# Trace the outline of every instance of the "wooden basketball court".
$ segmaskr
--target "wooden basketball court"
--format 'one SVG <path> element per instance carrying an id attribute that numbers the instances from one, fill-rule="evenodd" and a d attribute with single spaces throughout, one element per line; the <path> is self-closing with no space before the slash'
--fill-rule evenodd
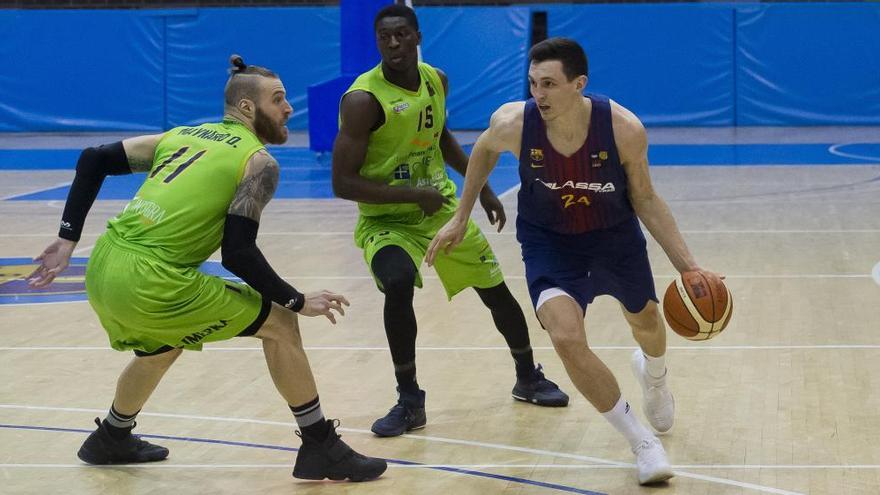
<path id="1" fill-rule="evenodd" d="M 110 405 L 117 376 L 131 356 L 110 350 L 104 333 L 87 302 L 0 305 L 0 493 L 131 494 L 164 493 L 345 494 L 529 494 L 584 493 L 743 494 L 747 493 L 880 494 L 880 272 L 872 279 L 872 270 L 880 261 L 880 166 L 816 166 L 659 167 L 651 169 L 657 189 L 666 198 L 697 260 L 706 268 L 725 274 L 736 305 L 730 327 L 710 342 L 692 343 L 669 332 L 669 371 L 677 405 L 676 426 L 662 438 L 677 476 L 661 487 L 639 488 L 627 443 L 576 392 L 529 307 L 518 246 L 512 232 L 516 194 L 503 196 L 511 222 L 502 234 L 491 234 L 481 209 L 475 215 L 495 249 L 515 296 L 526 307 L 536 359 L 573 399 L 566 409 L 545 409 L 512 401 L 513 365 L 503 341 L 476 295 L 470 290 L 448 303 L 438 280 L 424 267 L 425 287 L 417 292 L 419 381 L 427 391 L 427 428 L 392 440 L 375 438 L 368 427 L 395 403 L 394 380 L 381 319 L 382 301 L 351 238 L 357 207 L 341 200 L 279 200 L 265 211 L 258 244 L 278 271 L 301 290 L 331 289 L 346 294 L 353 304 L 338 326 L 319 319 L 300 319 L 326 415 L 341 419 L 344 438 L 359 451 L 389 459 L 389 469 L 381 479 L 367 483 L 303 482 L 290 477 L 296 446 L 292 416 L 271 383 L 258 341 L 244 338 L 210 346 L 202 353 L 185 353 L 173 367 L 139 417 L 136 431 L 171 449 L 169 460 L 146 466 L 89 467 L 77 460 L 75 451 Z M 0 201 L 0 258 L 35 256 L 53 238 L 63 201 Z M 628 366 L 635 344 L 615 300 L 603 296 L 587 312 L 588 339 L 615 374 L 625 395 L 641 415 L 641 394 Z M 1 171 L 0 199 L 70 181 L 70 171 Z M 107 219 L 124 207 L 124 201 L 100 201 L 94 206 L 76 255 L 85 257 Z M 659 294 L 672 279 L 673 269 L 653 239 L 648 242 Z"/>

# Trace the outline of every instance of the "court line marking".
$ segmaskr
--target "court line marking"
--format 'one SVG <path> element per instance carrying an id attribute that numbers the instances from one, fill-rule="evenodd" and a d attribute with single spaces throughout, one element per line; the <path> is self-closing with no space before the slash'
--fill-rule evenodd
<path id="1" fill-rule="evenodd" d="M 879 262 L 873 267 L 872 272 L 872 277 L 877 284 L 878 285 L 880 285 L 880 262 Z"/>
<path id="2" fill-rule="evenodd" d="M 93 249 L 96 246 L 93 244 L 85 246 L 76 249 L 71 253 L 75 255 L 85 253 Z"/>
<path id="3" fill-rule="evenodd" d="M 449 467 L 430 467 L 430 469 L 474 476 L 534 486 L 584 495 L 609 495 L 600 492 L 525 478 L 480 471 Z M 167 439 L 168 440 L 211 444 L 292 452 L 297 452 L 299 448 L 283 446 L 193 437 L 186 437 L 163 435 L 152 435 L 146 434 L 140 436 L 147 438 Z M 90 434 L 90 430 L 67 428 L 0 424 L 0 428 L 4 428 L 35 431 L 48 431 Z M 385 459 L 392 464 L 407 465 L 419 468 L 420 463 L 412 461 L 393 459 Z M 147 466 L 143 464 L 129 464 L 123 465 L 137 469 Z M 150 467 L 169 467 L 172 465 L 155 465 Z M 287 469 L 291 469 L 288 464 Z"/>
<path id="4" fill-rule="evenodd" d="M 509 451 L 592 462 L 599 464 L 634 468 L 634 464 L 581 455 L 493 443 L 462 440 L 420 435 L 404 434 L 401 438 L 459 445 Z M 793 492 L 766 486 L 722 478 L 680 471 L 675 471 L 676 476 L 695 479 L 756 490 L 766 493 L 772 493 L 782 495 L 803 495 L 798 492 Z M 141 412 L 138 416 L 148 416 L 195 420 L 257 424 L 291 427 L 291 423 L 284 422 L 239 418 Z M 51 411 L 105 413 L 105 410 L 95 409 L 0 404 L 0 409 L 17 409 Z M 373 435 L 371 431 L 367 430 L 339 427 L 339 431 Z M 144 438 L 152 435 L 143 434 Z M 153 435 L 154 439 L 162 437 Z"/>
<path id="5" fill-rule="evenodd" d="M 570 470 L 633 469 L 630 465 L 568 464 L 563 465 L 555 464 L 392 464 L 387 467 L 396 469 L 409 468 L 497 469 L 531 469 Z M 834 470 L 848 470 L 852 469 L 869 470 L 880 469 L 880 465 L 671 465 L 675 469 L 694 469 L 698 470 L 735 469 L 749 470 L 753 469 L 770 470 L 809 470 L 813 469 Z M 128 466 L 142 468 L 163 468 L 167 469 L 182 468 L 202 468 L 206 469 L 223 468 L 251 468 L 255 469 L 280 468 L 288 470 L 292 467 L 289 463 L 281 464 L 180 464 L 168 465 L 149 463 L 143 464 L 128 464 L 108 466 L 113 467 Z M 102 468 L 99 464 L 94 466 L 84 464 L 14 463 L 0 464 L 0 468 Z"/>
<path id="6" fill-rule="evenodd" d="M 63 182 L 55 185 L 42 188 L 30 191 L 31 192 L 20 193 L 0 198 L 0 202 L 1 201 L 11 200 L 20 197 L 38 193 L 52 190 L 60 187 L 69 186 L 73 183 L 71 182 Z"/>
<path id="7" fill-rule="evenodd" d="M 880 344 L 821 344 L 819 345 L 746 345 L 712 346 L 704 345 L 682 346 L 667 346 L 667 350 L 690 351 L 704 351 L 708 350 L 719 351 L 760 350 L 839 350 L 880 349 Z M 107 351 L 120 352 L 105 346 L 0 346 L 0 351 Z M 388 351 L 388 346 L 304 346 L 305 351 Z M 417 346 L 416 351 L 509 351 L 509 347 L 499 346 L 425 347 Z M 201 352 L 240 352 L 263 351 L 262 347 L 205 347 Z M 590 349 L 599 350 L 616 350 L 633 351 L 639 347 L 633 346 L 598 346 L 592 345 Z M 553 346 L 533 346 L 532 350 L 549 351 L 554 350 Z"/>
<path id="8" fill-rule="evenodd" d="M 681 234 L 698 235 L 710 235 L 721 234 L 725 235 L 754 234 L 762 235 L 771 234 L 839 234 L 862 233 L 880 233 L 880 229 L 783 229 L 771 230 L 749 229 L 737 230 L 733 229 L 719 230 L 696 230 L 681 230 Z M 288 232 L 259 232 L 257 236 L 353 236 L 353 231 L 290 231 Z M 0 238 L 27 238 L 32 237 L 53 238 L 55 234 L 48 233 L 32 233 L 0 234 Z M 484 235 L 505 236 L 513 236 L 516 234 L 512 230 L 500 232 L 496 232 L 491 225 L 486 227 Z M 83 233 L 82 236 L 98 236 L 103 233 Z"/>
<path id="9" fill-rule="evenodd" d="M 496 196 L 500 199 L 503 199 L 509 196 L 514 193 L 518 192 L 520 188 L 521 184 L 515 184 L 515 185 L 506 190 L 499 195 Z"/>
<path id="10" fill-rule="evenodd" d="M 832 145 L 828 149 L 829 153 L 839 156 L 849 158 L 866 160 L 873 163 L 880 163 L 880 157 L 867 155 L 861 155 L 840 151 L 841 147 L 862 144 L 878 144 L 876 143 L 867 143 L 851 142 L 849 143 L 840 143 Z"/>
<path id="11" fill-rule="evenodd" d="M 871 278 L 871 274 L 772 274 L 768 275 L 758 274 L 739 274 L 735 275 L 723 274 L 726 279 L 797 279 L 814 278 L 818 279 L 835 278 Z M 298 275 L 296 276 L 284 276 L 280 278 L 288 280 L 373 280 L 372 276 L 365 275 L 359 276 L 334 276 Z M 652 278 L 659 279 L 671 279 L 677 276 L 672 274 L 664 274 L 658 275 L 654 274 Z M 525 280 L 525 275 L 505 275 L 505 279 Z M 422 275 L 422 279 L 434 279 L 439 280 L 439 277 L 435 275 Z"/>

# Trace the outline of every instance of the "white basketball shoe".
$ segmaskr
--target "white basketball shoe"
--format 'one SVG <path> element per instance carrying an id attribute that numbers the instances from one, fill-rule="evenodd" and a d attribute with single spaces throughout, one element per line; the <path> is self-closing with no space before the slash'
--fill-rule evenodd
<path id="1" fill-rule="evenodd" d="M 651 425 L 658 433 L 666 433 L 671 429 L 674 423 L 674 413 L 675 409 L 674 398 L 666 383 L 666 371 L 661 378 L 652 377 L 645 368 L 646 360 L 641 350 L 637 349 L 633 354 L 631 362 L 633 372 L 643 390 L 643 412 Z"/>
<path id="2" fill-rule="evenodd" d="M 675 476 L 668 461 L 666 453 L 660 441 L 656 437 L 652 437 L 644 440 L 632 449 L 636 457 L 639 483 L 642 485 L 655 483 L 667 480 Z"/>

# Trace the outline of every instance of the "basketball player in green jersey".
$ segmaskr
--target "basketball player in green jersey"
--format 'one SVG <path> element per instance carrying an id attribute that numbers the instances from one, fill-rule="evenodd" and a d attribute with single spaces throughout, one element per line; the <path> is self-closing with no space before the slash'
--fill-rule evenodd
<path id="1" fill-rule="evenodd" d="M 417 327 L 413 306 L 414 286 L 422 286 L 419 270 L 428 245 L 439 228 L 454 214 L 457 203 L 454 184 L 447 176 L 444 161 L 464 175 L 468 158 L 445 125 L 447 81 L 444 73 L 417 60 L 421 36 L 414 10 L 403 5 L 391 5 L 381 10 L 373 22 L 382 63 L 358 77 L 343 97 L 340 106 L 340 130 L 333 149 L 333 185 L 336 196 L 358 202 L 360 214 L 354 237 L 384 297 L 384 322 L 398 386 L 399 400 L 386 416 L 373 423 L 372 431 L 381 437 L 395 436 L 426 426 L 425 394 L 416 381 L 415 346 Z M 569 398 L 534 365 L 526 321 L 521 309 L 507 287 L 495 257 L 481 230 L 471 221 L 463 249 L 437 260 L 435 267 L 449 298 L 472 286 L 489 309 L 498 330 L 502 333 L 514 358 L 517 378 L 512 394 L 516 399 L 544 406 L 566 406 Z M 488 185 L 479 196 L 491 222 L 501 229 L 506 221 L 503 207 Z"/>
<path id="2" fill-rule="evenodd" d="M 343 296 L 327 291 L 302 294 L 277 275 L 255 244 L 261 213 L 277 188 L 280 167 L 263 145 L 284 143 L 287 139 L 286 123 L 292 113 L 281 79 L 266 68 L 245 65 L 240 56 L 233 56 L 231 74 L 225 89 L 225 114 L 222 122 L 175 128 L 163 134 L 138 137 L 82 151 L 62 217 L 59 237 L 36 259 L 41 264 L 29 280 L 34 287 L 44 287 L 66 268 L 81 233 L 85 218 L 106 176 L 148 171 L 144 184 L 123 211 L 108 223 L 107 231 L 97 240 L 85 274 L 88 298 L 116 350 L 133 350 L 136 355 L 118 379 L 116 394 L 108 414 L 79 449 L 78 457 L 89 464 L 137 463 L 164 460 L 170 451 L 131 435 L 136 416 L 170 366 L 184 349 L 199 350 L 203 343 L 250 335 L 260 339 L 273 381 L 294 414 L 302 441 L 292 475 L 306 479 L 366 480 L 380 476 L 386 469 L 386 461 L 357 454 L 340 439 L 333 420 L 326 420 L 321 410 L 316 387 L 301 341 L 297 315 L 327 317 L 332 323 L 348 302 Z M 199 272 L 198 267 L 220 247 L 224 266 L 248 284 L 235 283 Z"/>

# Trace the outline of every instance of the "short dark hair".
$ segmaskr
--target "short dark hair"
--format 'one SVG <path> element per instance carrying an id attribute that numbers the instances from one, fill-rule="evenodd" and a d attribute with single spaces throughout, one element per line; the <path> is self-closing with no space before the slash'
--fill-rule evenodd
<path id="1" fill-rule="evenodd" d="M 389 17 L 401 17 L 405 19 L 410 26 L 417 31 L 419 30 L 418 20 L 414 10 L 406 5 L 398 4 L 393 4 L 385 7 L 378 12 L 374 20 L 374 31 L 378 28 L 379 22 L 383 19 Z"/>
<path id="2" fill-rule="evenodd" d="M 559 60 L 562 64 L 563 71 L 569 81 L 581 75 L 588 76 L 588 59 L 582 47 L 575 41 L 569 38 L 553 37 L 540 42 L 534 45 L 529 51 L 528 55 L 530 63 L 541 62 L 551 60 Z"/>
<path id="3" fill-rule="evenodd" d="M 260 76 L 270 78 L 278 79 L 279 77 L 276 73 L 266 68 L 254 65 L 249 65 L 245 64 L 241 56 L 233 54 L 230 58 L 231 67 L 229 69 L 230 76 L 227 82 L 224 93 L 226 105 L 235 106 L 242 98 L 247 98 L 252 100 L 256 100 L 259 91 L 258 78 L 241 76 Z"/>

